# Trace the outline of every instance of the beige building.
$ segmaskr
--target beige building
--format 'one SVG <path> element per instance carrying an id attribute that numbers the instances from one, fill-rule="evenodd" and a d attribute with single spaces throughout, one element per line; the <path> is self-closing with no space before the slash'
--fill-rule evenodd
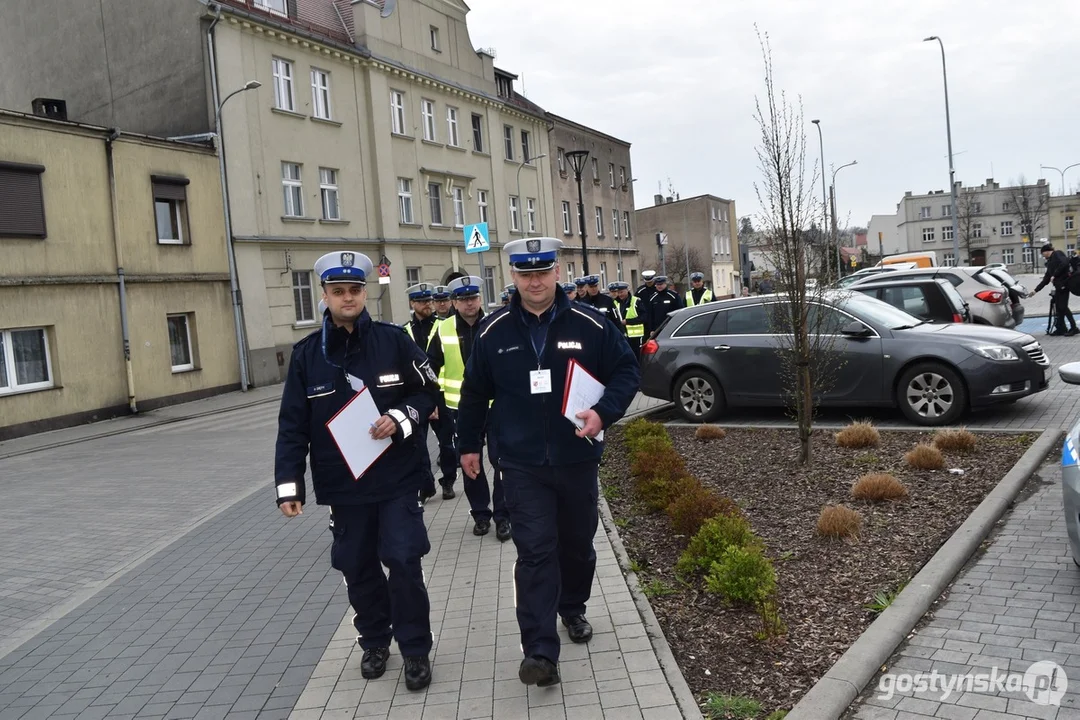
<path id="1" fill-rule="evenodd" d="M 581 174 L 581 192 L 586 244 L 589 263 L 588 274 L 599 275 L 603 286 L 617 280 L 624 280 L 636 288 L 640 270 L 638 250 L 634 240 L 634 192 L 629 143 L 550 113 L 551 124 L 549 145 L 555 152 L 555 161 L 551 164 L 555 237 L 561 238 L 566 243 L 562 264 L 566 282 L 586 275 L 582 253 L 577 181 L 572 161 L 566 154 L 576 151 L 587 151 Z"/>
<path id="2" fill-rule="evenodd" d="M 1080 192 L 1075 194 L 1051 197 L 1049 201 L 1048 220 L 1048 238 L 1056 248 L 1068 250 L 1075 250 L 1077 246 L 1078 230 L 1079 226 L 1077 220 L 1080 215 Z"/>
<path id="3" fill-rule="evenodd" d="M 0 439 L 193 399 L 239 387 L 239 365 L 234 330 L 217 157 L 212 150 L 150 137 L 114 133 L 102 128 L 0 111 L 0 207 L 16 210 L 0 213 Z"/>
<path id="4" fill-rule="evenodd" d="M 685 199 L 654 195 L 654 206 L 636 210 L 637 240 L 643 269 L 651 269 L 659 273 L 665 270 L 681 294 L 689 288 L 688 273 L 704 272 L 715 297 L 722 298 L 739 294 L 742 281 L 743 255 L 739 248 L 735 202 L 711 195 L 703 195 Z M 666 238 L 662 260 L 657 238 L 660 233 Z"/>

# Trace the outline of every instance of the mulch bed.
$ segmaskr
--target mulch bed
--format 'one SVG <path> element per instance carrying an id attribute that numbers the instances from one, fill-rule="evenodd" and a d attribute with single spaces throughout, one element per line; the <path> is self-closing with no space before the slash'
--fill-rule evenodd
<path id="1" fill-rule="evenodd" d="M 794 430 L 728 429 L 726 439 L 696 441 L 693 428 L 668 428 L 673 442 L 693 473 L 707 486 L 740 503 L 777 571 L 777 603 L 788 634 L 774 640 L 758 640 L 762 622 L 752 609 L 727 607 L 718 596 L 707 594 L 700 578 L 688 585 L 677 578 L 673 569 L 688 539 L 674 534 L 664 513 L 653 514 L 635 501 L 629 473 L 629 458 L 619 428 L 611 428 L 601 474 L 604 490 L 630 558 L 643 567 L 641 581 L 678 589 L 672 594 L 655 594 L 650 601 L 686 679 L 700 702 L 709 692 L 760 700 L 763 715 L 778 709 L 790 709 L 872 622 L 875 613 L 865 608 L 879 591 L 892 591 L 915 574 L 1020 458 L 1037 435 L 978 434 L 978 448 L 972 454 L 946 453 L 946 470 L 918 471 L 908 468 L 902 457 L 915 443 L 932 439 L 932 432 L 882 431 L 880 447 L 860 450 L 838 448 L 831 431 L 814 432 L 812 466 L 809 470 L 797 466 L 798 441 Z M 873 505 L 850 498 L 850 486 L 860 475 L 873 472 L 891 472 L 909 488 L 908 499 Z M 865 520 L 857 541 L 822 539 L 814 530 L 822 506 L 840 502 L 858 510 Z M 949 468 L 963 468 L 963 475 L 948 473 Z"/>

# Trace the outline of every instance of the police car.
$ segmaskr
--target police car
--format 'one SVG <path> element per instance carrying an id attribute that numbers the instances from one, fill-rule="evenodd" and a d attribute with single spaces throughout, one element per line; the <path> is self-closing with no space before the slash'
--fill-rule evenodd
<path id="1" fill-rule="evenodd" d="M 1074 563 L 1080 566 L 1080 419 L 1067 432 L 1062 451 L 1062 488 L 1067 531 L 1069 538 L 1070 548 Z M 1072 362 L 1059 367 L 1059 375 L 1064 382 L 1075 385 L 1080 385 L 1080 362 Z"/>

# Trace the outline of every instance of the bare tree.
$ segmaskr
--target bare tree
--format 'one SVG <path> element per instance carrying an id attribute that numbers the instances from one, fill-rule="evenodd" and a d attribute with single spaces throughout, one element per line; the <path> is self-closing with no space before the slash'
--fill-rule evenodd
<path id="1" fill-rule="evenodd" d="M 1021 175 L 1015 183 L 1011 183 L 1009 190 L 1009 200 L 1011 213 L 1017 218 L 1021 234 L 1033 248 L 1036 242 L 1036 237 L 1046 226 L 1048 218 L 1048 209 L 1050 197 L 1049 187 L 1044 181 L 1034 185 L 1026 184 L 1025 176 Z M 1034 248 L 1030 253 L 1034 269 Z"/>
<path id="2" fill-rule="evenodd" d="M 667 275 L 669 282 L 679 285 L 680 290 L 685 290 L 689 282 L 686 267 L 689 261 L 690 272 L 702 272 L 707 278 L 711 277 L 711 260 L 706 258 L 706 254 L 700 247 L 680 242 L 674 242 L 664 246 L 664 264 L 660 261 L 659 250 L 654 254 L 656 268 L 666 265 Z"/>
<path id="3" fill-rule="evenodd" d="M 812 197 L 819 170 L 816 163 L 808 179 L 806 164 L 806 141 L 801 100 L 795 105 L 790 104 L 783 91 L 776 91 L 769 35 L 758 32 L 764 65 L 765 98 L 755 97 L 755 116 L 761 133 L 760 142 L 755 149 L 763 178 L 754 187 L 762 212 L 757 223 L 763 238 L 761 248 L 773 266 L 779 292 L 778 302 L 767 302 L 765 309 L 777 341 L 784 371 L 789 379 L 789 406 L 798 424 L 799 463 L 811 464 L 811 439 L 816 401 L 832 381 L 838 366 L 833 348 L 835 315 L 822 305 L 823 283 L 808 285 L 807 280 L 814 271 L 814 257 L 825 254 L 809 252 L 810 226 L 822 210 Z"/>
<path id="4" fill-rule="evenodd" d="M 976 193 L 966 189 L 960 193 L 957 200 L 957 206 L 954 210 L 957 214 L 957 224 L 959 233 L 958 244 L 966 253 L 966 264 L 971 264 L 972 256 L 972 240 L 981 236 L 982 228 L 978 219 L 981 209 Z M 960 257 L 956 259 L 957 265 L 965 263 Z"/>

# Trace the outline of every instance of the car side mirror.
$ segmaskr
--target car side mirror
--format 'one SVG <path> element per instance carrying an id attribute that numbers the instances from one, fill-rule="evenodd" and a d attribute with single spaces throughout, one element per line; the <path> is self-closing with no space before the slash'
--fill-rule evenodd
<path id="1" fill-rule="evenodd" d="M 1080 385 L 1080 362 L 1072 362 L 1061 366 L 1058 371 L 1060 377 L 1064 382 L 1069 384 Z"/>
<path id="2" fill-rule="evenodd" d="M 841 328 L 841 334 L 846 336 L 859 337 L 865 337 L 872 334 L 872 330 L 862 322 L 857 321 L 853 321 Z"/>

